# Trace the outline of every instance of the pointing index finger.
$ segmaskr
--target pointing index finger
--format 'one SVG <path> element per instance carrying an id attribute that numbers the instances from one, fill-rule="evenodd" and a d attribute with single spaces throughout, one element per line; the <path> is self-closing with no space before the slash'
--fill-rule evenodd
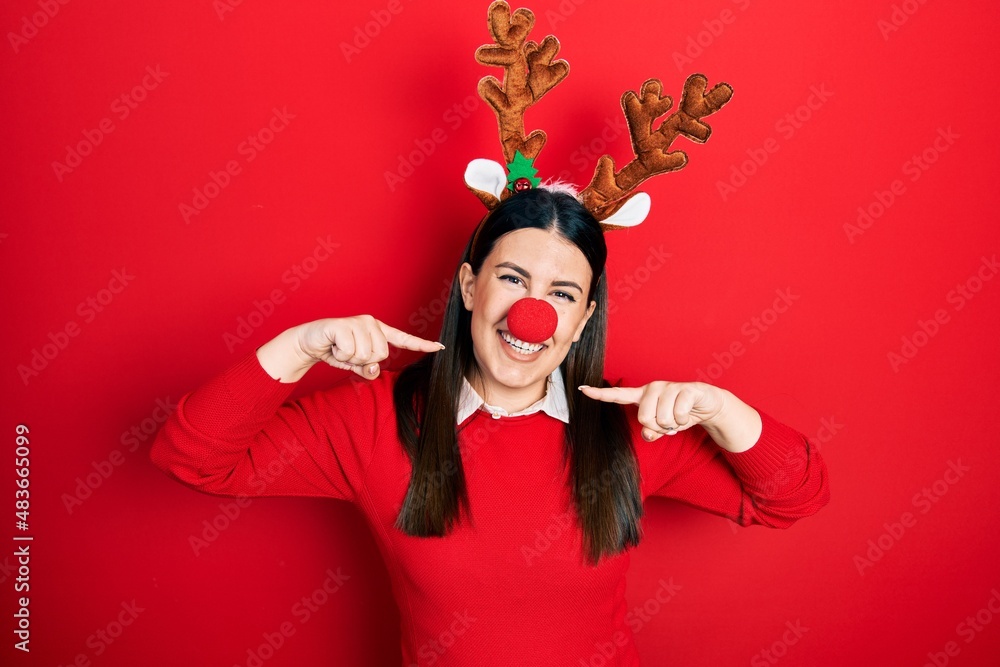
<path id="1" fill-rule="evenodd" d="M 436 352 L 445 348 L 442 344 L 417 337 L 395 328 L 383 322 L 379 321 L 379 325 L 383 332 L 388 343 L 396 347 L 410 350 L 426 352 Z"/>
<path id="2" fill-rule="evenodd" d="M 623 404 L 634 404 L 638 405 L 643 393 L 643 388 L 639 387 L 606 387 L 602 388 L 587 386 L 580 386 L 583 393 L 589 397 L 598 400 Z"/>

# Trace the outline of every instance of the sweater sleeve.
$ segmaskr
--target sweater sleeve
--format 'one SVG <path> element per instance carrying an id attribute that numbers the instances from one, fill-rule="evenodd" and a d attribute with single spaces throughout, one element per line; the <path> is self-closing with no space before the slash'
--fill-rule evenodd
<path id="1" fill-rule="evenodd" d="M 379 426 L 387 416 L 385 406 L 376 401 L 374 384 L 389 377 L 371 380 L 348 378 L 325 390 L 291 401 L 286 401 L 295 383 L 283 383 L 270 377 L 260 364 L 254 351 L 197 389 L 183 396 L 158 432 L 149 453 L 153 463 L 180 482 L 206 493 L 229 496 L 301 496 L 330 497 L 355 502 L 363 485 Z"/>
<path id="2" fill-rule="evenodd" d="M 642 470 L 644 494 L 671 498 L 727 518 L 743 526 L 757 524 L 775 528 L 787 528 L 799 519 L 813 514 L 827 504 L 830 498 L 827 468 L 814 444 L 799 432 L 757 409 L 762 419 L 762 432 L 757 442 L 745 452 L 731 453 L 718 446 L 703 427 L 697 426 L 650 443 L 643 440 L 636 414 L 629 415 L 636 425 L 633 429 L 633 442 L 649 454 L 645 459 L 648 469 Z"/>

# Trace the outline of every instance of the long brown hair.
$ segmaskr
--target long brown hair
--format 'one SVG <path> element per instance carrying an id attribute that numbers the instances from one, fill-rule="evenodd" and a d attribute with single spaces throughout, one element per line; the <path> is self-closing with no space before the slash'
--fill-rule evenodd
<path id="1" fill-rule="evenodd" d="M 564 464 L 571 465 L 572 496 L 583 533 L 585 554 L 591 564 L 597 564 L 602 556 L 616 554 L 640 543 L 642 509 L 638 465 L 622 405 L 592 400 L 575 389 L 580 385 L 609 386 L 603 378 L 607 322 L 606 246 L 602 230 L 596 219 L 570 194 L 536 187 L 506 199 L 485 218 L 469 241 L 453 279 L 439 339 L 447 348 L 410 364 L 399 374 L 394 389 L 398 433 L 413 466 L 408 489 L 395 526 L 413 536 L 442 536 L 449 532 L 462 511 L 471 516 L 455 421 L 463 377 L 477 370 L 471 334 L 471 313 L 464 308 L 457 276 L 462 263 L 469 262 L 476 275 L 500 236 L 521 228 L 553 230 L 582 251 L 592 269 L 592 278 L 587 302 L 597 301 L 595 311 L 560 366 L 565 382 L 569 419 L 564 438 Z"/>

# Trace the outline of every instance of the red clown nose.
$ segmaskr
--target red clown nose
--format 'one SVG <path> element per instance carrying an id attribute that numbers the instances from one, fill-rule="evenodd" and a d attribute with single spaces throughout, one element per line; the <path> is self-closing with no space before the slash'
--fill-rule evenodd
<path id="1" fill-rule="evenodd" d="M 507 315 L 507 323 L 511 334 L 517 338 L 529 343 L 540 343 L 549 339 L 557 329 L 558 319 L 556 311 L 547 301 L 527 297 L 519 300 L 512 305 Z"/>

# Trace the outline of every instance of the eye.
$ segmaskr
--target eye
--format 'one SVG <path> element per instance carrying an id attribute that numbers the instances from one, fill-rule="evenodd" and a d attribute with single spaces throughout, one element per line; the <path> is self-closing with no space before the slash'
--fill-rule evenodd
<path id="1" fill-rule="evenodd" d="M 520 277 L 510 274 L 505 274 L 498 277 L 500 281 L 506 281 L 516 285 L 523 285 L 523 281 Z M 557 298 L 571 303 L 576 303 L 576 298 L 572 296 L 572 295 L 562 291 L 557 291 L 552 294 Z"/>
<path id="2" fill-rule="evenodd" d="M 506 274 L 499 277 L 501 281 L 509 279 L 515 284 L 523 284 L 520 278 L 516 276 L 510 274 Z"/>
<path id="3" fill-rule="evenodd" d="M 562 291 L 553 293 L 558 297 L 567 299 L 570 303 L 576 302 L 576 299 L 571 295 Z"/>

